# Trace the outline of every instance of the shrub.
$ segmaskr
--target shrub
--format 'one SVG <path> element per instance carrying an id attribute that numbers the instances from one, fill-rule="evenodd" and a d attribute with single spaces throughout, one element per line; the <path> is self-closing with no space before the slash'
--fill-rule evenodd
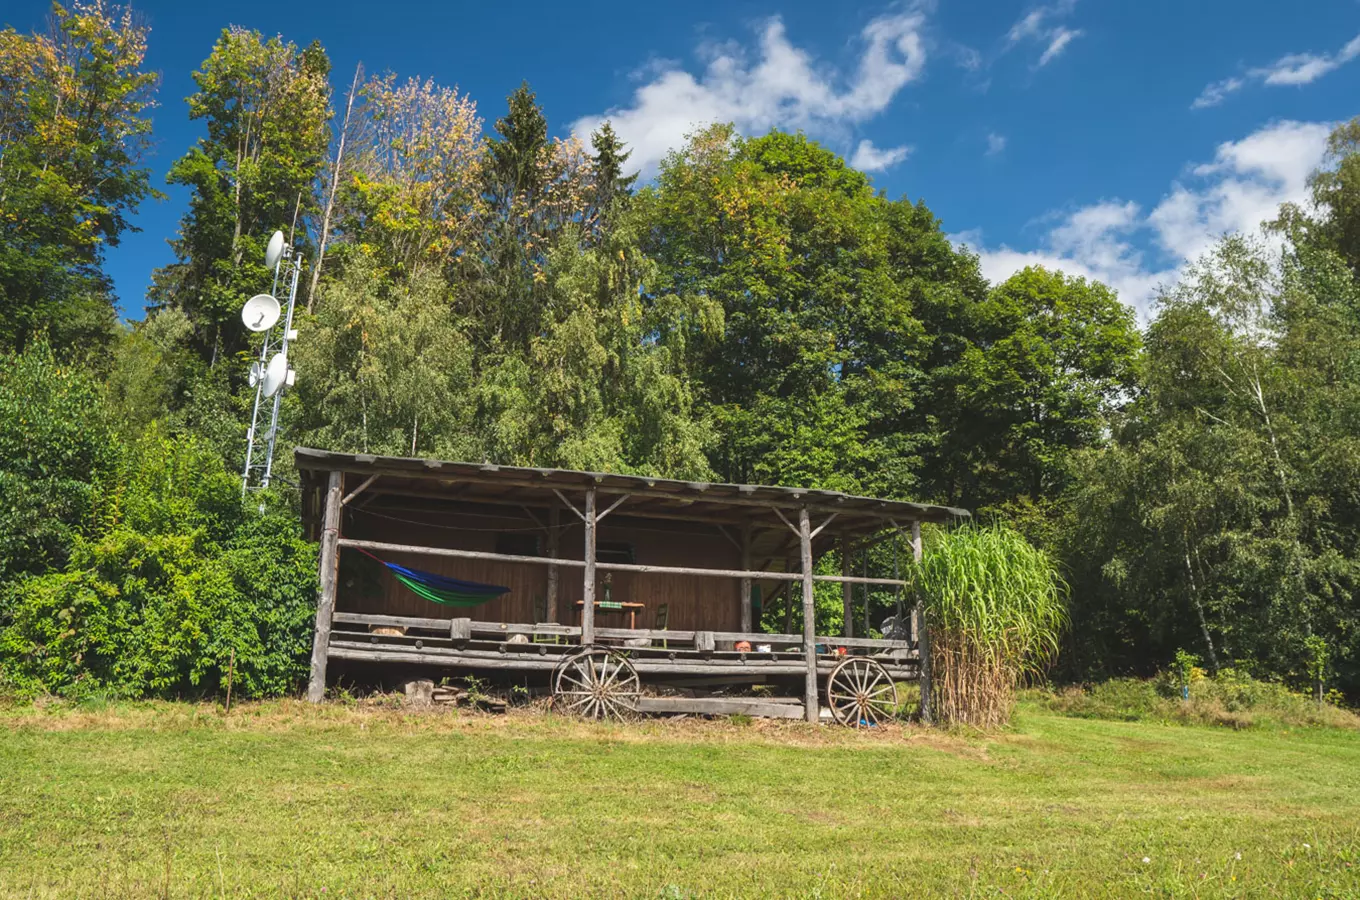
<path id="1" fill-rule="evenodd" d="M 301 537 L 295 518 L 287 513 L 249 511 L 241 502 L 239 481 L 225 470 L 219 458 L 193 438 L 169 438 L 154 427 L 138 444 L 116 490 L 104 497 L 106 526 L 97 537 L 77 539 L 64 570 L 20 580 L 6 590 L 9 621 L 0 632 L 0 666 L 11 689 L 24 693 L 52 692 L 69 695 L 170 696 L 215 691 L 234 665 L 235 690 L 245 697 L 286 692 L 305 673 L 315 586 L 314 550 Z"/>
<path id="2" fill-rule="evenodd" d="M 76 535 L 91 533 L 93 508 L 102 484 L 114 473 L 119 454 L 106 420 L 97 383 L 81 369 L 58 362 L 46 341 L 36 340 L 22 353 L 0 355 L 0 583 L 20 575 L 46 572 L 63 566 Z"/>

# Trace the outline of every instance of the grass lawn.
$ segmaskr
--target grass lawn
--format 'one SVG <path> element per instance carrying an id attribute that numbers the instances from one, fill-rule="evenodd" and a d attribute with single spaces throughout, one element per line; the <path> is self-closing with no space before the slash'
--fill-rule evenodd
<path id="1" fill-rule="evenodd" d="M 1360 732 L 1332 729 L 1227 729 L 1067 718 L 1026 703 L 1009 731 L 984 737 L 898 727 L 867 734 L 788 723 L 653 721 L 627 726 L 597 726 L 530 711 L 501 716 L 335 705 L 319 709 L 288 701 L 238 707 L 226 719 L 215 707 L 180 704 L 0 708 L 0 896 L 304 896 L 309 897 L 586 896 L 1133 896 L 1360 896 Z"/>

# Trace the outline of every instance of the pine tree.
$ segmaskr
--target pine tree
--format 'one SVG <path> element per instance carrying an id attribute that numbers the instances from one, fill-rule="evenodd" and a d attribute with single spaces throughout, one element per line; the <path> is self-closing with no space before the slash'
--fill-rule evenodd
<path id="1" fill-rule="evenodd" d="M 606 121 L 591 135 L 591 142 L 594 149 L 594 214 L 602 220 L 608 218 L 612 207 L 617 199 L 629 197 L 639 174 L 623 175 L 624 167 L 631 154 L 613 129 L 610 121 Z"/>

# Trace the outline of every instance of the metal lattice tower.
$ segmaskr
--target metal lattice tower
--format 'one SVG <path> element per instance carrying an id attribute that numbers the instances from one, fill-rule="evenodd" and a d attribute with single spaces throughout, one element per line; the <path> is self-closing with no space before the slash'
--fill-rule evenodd
<path id="1" fill-rule="evenodd" d="M 265 331 L 259 357 L 251 366 L 251 382 L 256 387 L 251 424 L 247 436 L 247 449 L 242 478 L 242 493 L 269 487 L 272 474 L 272 464 L 277 436 L 281 401 L 284 391 L 293 381 L 293 371 L 287 365 L 288 344 L 298 337 L 292 326 L 298 287 L 304 259 L 290 248 L 284 248 L 282 257 L 275 267 L 273 291 L 277 289 L 281 274 L 289 283 L 289 295 L 285 315 L 282 322 Z M 268 387 L 267 371 L 275 357 L 283 357 L 284 378 L 271 395 L 265 393 Z M 262 414 L 267 406 L 269 410 L 268 427 L 262 431 Z"/>

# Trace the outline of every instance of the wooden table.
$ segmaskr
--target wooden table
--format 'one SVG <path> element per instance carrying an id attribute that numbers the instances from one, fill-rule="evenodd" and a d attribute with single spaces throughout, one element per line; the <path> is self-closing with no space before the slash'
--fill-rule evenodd
<path id="1" fill-rule="evenodd" d="M 638 610 L 645 609 L 645 604 L 640 602 L 623 602 L 601 601 L 597 600 L 593 603 L 596 610 L 617 611 L 627 610 L 630 616 L 629 623 L 629 629 L 636 629 L 636 615 Z M 579 609 L 584 610 L 584 601 L 575 601 L 575 606 Z"/>

